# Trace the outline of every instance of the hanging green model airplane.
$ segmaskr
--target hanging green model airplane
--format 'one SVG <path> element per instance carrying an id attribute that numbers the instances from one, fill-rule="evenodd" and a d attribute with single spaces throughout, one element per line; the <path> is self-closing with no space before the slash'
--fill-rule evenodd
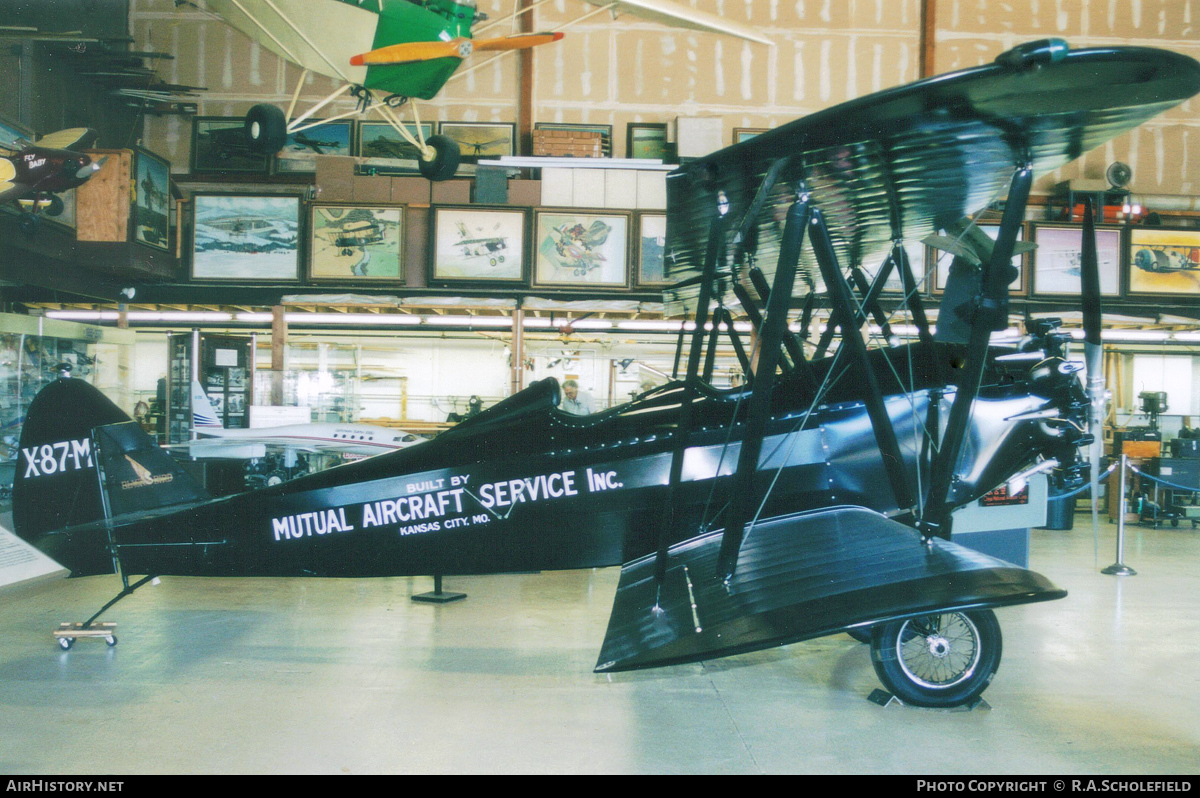
<path id="1" fill-rule="evenodd" d="M 246 134 L 253 151 L 270 154 L 282 148 L 287 136 L 319 123 L 310 122 L 312 115 L 348 91 L 360 100 L 357 111 L 323 120 L 324 122 L 374 111 L 420 151 L 419 171 L 430 180 L 446 180 L 454 175 L 460 157 L 456 143 L 443 136 L 422 137 L 414 107 L 415 133 L 397 118 L 394 110 L 414 98 L 431 100 L 471 53 L 523 49 L 560 40 L 562 32 L 533 33 L 489 38 L 472 38 L 472 26 L 488 18 L 477 10 L 475 0 L 206 0 L 205 6 L 264 47 L 305 69 L 286 114 L 271 104 L 254 105 L 246 118 Z M 601 7 L 587 14 L 624 11 L 668 25 L 717 32 L 771 45 L 771 41 L 753 29 L 667 0 L 587 0 Z M 298 116 L 292 117 L 307 72 L 316 72 L 343 82 L 343 86 Z"/>

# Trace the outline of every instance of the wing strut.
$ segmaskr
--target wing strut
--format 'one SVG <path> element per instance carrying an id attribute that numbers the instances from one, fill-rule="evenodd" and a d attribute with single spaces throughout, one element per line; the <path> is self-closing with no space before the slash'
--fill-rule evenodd
<path id="1" fill-rule="evenodd" d="M 692 425 L 692 404 L 698 390 L 700 358 L 704 349 L 705 327 L 708 320 L 708 309 L 713 297 L 713 290 L 718 263 L 724 263 L 728 206 L 722 191 L 717 212 L 710 225 L 693 331 L 674 447 L 664 507 L 664 519 L 659 531 L 654 573 L 657 589 L 655 607 L 660 606 L 659 597 L 666 575 L 672 531 L 675 527 L 674 494 L 681 480 L 683 463 Z"/>
<path id="2" fill-rule="evenodd" d="M 982 278 L 982 291 L 971 322 L 971 332 L 966 351 L 966 363 L 960 374 L 943 441 L 932 468 L 928 502 L 917 527 L 925 538 L 937 536 L 950 540 L 951 485 L 961 454 L 972 407 L 980 386 L 991 334 L 995 330 L 1003 329 L 1007 322 L 1009 272 L 1017 235 L 1022 223 L 1033 177 L 1032 166 L 1026 165 L 1014 173 L 995 246 Z"/>
<path id="3" fill-rule="evenodd" d="M 860 377 L 864 382 L 864 401 L 897 505 L 902 509 L 910 508 L 916 503 L 904 466 L 904 461 L 891 419 L 888 414 L 875 370 L 871 365 L 866 344 L 856 323 L 842 325 L 842 344 L 860 371 Z M 816 209 L 813 215 L 811 241 L 833 307 L 841 319 L 857 319 L 850 288 L 841 270 L 822 214 Z"/>
<path id="4" fill-rule="evenodd" d="M 938 383 L 945 385 L 944 369 L 936 354 L 934 341 L 916 280 L 911 268 L 907 253 L 901 240 L 896 240 L 893 245 L 892 256 L 900 272 L 904 289 L 904 302 L 912 315 L 912 319 L 918 331 L 918 338 L 931 368 L 930 374 L 934 374 Z"/>
<path id="5" fill-rule="evenodd" d="M 733 479 L 732 495 L 718 561 L 718 575 L 727 581 L 733 574 L 753 499 L 753 480 L 756 473 L 770 410 L 776 370 L 780 359 L 782 341 L 787 330 L 787 318 L 803 237 L 813 212 L 806 187 L 801 184 L 797 201 L 788 209 L 774 282 L 770 291 L 764 322 L 760 332 L 759 363 L 746 413 L 746 424 L 737 466 Z"/>

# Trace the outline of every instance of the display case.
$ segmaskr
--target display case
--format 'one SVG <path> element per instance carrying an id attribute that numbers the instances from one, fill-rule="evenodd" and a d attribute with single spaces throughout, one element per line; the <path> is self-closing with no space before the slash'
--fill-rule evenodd
<path id="1" fill-rule="evenodd" d="M 131 331 L 14 314 L 0 314 L 0 497 L 5 496 L 11 488 L 22 426 L 31 401 L 43 387 L 57 377 L 56 366 L 60 363 L 70 363 L 73 377 L 83 379 L 94 385 L 126 412 L 132 413 L 131 370 L 134 335 Z"/>
<path id="2" fill-rule="evenodd" d="M 194 380 L 200 384 L 224 428 L 233 429 L 249 427 L 248 407 L 252 404 L 254 377 L 253 336 L 206 335 L 194 330 L 186 333 L 168 333 L 169 374 L 166 393 L 167 411 L 167 442 L 173 444 L 187 442 L 192 436 L 191 384 Z"/>

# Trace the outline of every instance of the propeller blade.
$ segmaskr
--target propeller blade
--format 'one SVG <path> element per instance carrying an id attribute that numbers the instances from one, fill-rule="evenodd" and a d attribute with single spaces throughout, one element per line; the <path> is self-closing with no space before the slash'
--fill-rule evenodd
<path id="1" fill-rule="evenodd" d="M 1089 432 L 1093 439 L 1089 449 L 1090 490 L 1094 537 L 1094 547 L 1098 548 L 1098 479 L 1103 441 L 1103 424 L 1106 400 L 1106 389 L 1103 372 L 1103 350 L 1101 334 L 1102 320 L 1101 294 L 1093 210 L 1090 198 L 1086 198 L 1082 230 L 1081 253 L 1081 291 L 1087 377 L 1087 394 L 1089 402 Z"/>
<path id="2" fill-rule="evenodd" d="M 540 45 L 554 42 L 562 39 L 564 34 L 560 32 L 546 33 L 520 34 L 504 37 L 475 40 L 474 45 L 476 51 L 503 51 L 529 48 Z"/>
<path id="3" fill-rule="evenodd" d="M 475 44 L 469 39 L 460 37 L 447 41 L 424 41 L 401 43 L 387 46 L 354 56 L 350 59 L 350 63 L 355 66 L 396 64 L 423 61 L 449 57 L 465 58 L 471 54 Z"/>
<path id="4" fill-rule="evenodd" d="M 86 179 L 96 172 L 100 170 L 109 157 L 106 155 L 95 161 L 84 166 L 77 171 L 76 176 L 79 179 Z"/>

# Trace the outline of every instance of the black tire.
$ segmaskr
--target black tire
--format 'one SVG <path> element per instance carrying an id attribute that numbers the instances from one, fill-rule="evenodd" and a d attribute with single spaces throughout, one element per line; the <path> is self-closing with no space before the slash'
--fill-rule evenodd
<path id="1" fill-rule="evenodd" d="M 428 161 L 419 156 L 418 161 L 419 170 L 423 177 L 434 182 L 444 181 L 453 177 L 457 170 L 460 160 L 460 150 L 456 142 L 444 136 L 434 135 L 426 139 L 426 144 L 434 150 L 434 157 Z"/>
<path id="2" fill-rule="evenodd" d="M 283 148 L 286 143 L 287 133 L 287 126 L 284 114 L 278 107 L 268 104 L 258 104 L 251 108 L 245 119 L 244 131 L 250 150 L 256 154 L 271 155 Z"/>
<path id="3" fill-rule="evenodd" d="M 62 198 L 55 194 L 51 194 L 46 208 L 41 212 L 50 217 L 56 217 L 61 215 L 65 209 L 65 204 Z"/>
<path id="4" fill-rule="evenodd" d="M 886 623 L 873 627 L 871 650 L 873 665 L 884 686 L 904 703 L 918 706 L 942 708 L 967 704 L 980 696 L 990 683 L 999 665 L 1002 651 L 1002 634 L 994 613 L 989 610 L 942 613 Z"/>
<path id="5" fill-rule="evenodd" d="M 118 638 L 114 635 L 110 635 L 105 638 L 105 641 L 108 647 L 112 647 L 116 646 L 118 642 Z"/>
<path id="6" fill-rule="evenodd" d="M 74 638 L 63 637 L 59 637 L 58 642 L 61 648 L 65 650 L 69 650 L 73 646 L 74 642 Z"/>

